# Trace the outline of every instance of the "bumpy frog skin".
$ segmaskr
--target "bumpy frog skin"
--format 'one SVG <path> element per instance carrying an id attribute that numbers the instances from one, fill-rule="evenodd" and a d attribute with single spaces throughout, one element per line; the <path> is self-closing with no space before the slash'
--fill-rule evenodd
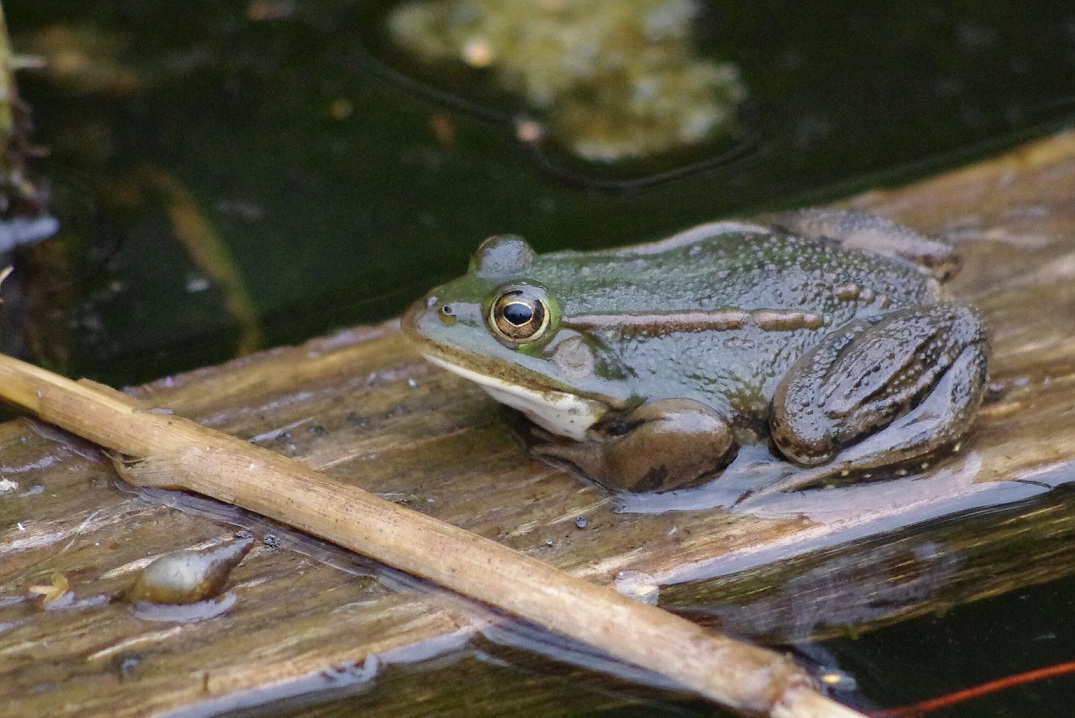
<path id="1" fill-rule="evenodd" d="M 766 443 L 787 460 L 803 466 L 832 465 L 834 474 L 867 473 L 921 463 L 958 446 L 972 424 L 986 385 L 990 335 L 977 310 L 949 300 L 940 284 L 958 269 L 958 258 L 948 245 L 871 214 L 831 210 L 804 210 L 770 216 L 764 224 L 725 222 L 701 225 L 659 242 L 606 251 L 535 254 L 522 238 L 508 234 L 487 239 L 478 250 L 467 274 L 436 289 L 409 310 L 402 321 L 405 333 L 429 360 L 478 383 L 496 399 L 519 410 L 548 433 L 535 451 L 567 461 L 606 487 L 636 491 L 662 491 L 698 485 L 718 475 L 744 444 Z"/>

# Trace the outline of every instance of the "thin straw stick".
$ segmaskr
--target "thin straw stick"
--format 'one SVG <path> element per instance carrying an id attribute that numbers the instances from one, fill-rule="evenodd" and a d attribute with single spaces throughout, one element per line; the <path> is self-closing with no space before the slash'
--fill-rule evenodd
<path id="1" fill-rule="evenodd" d="M 0 397 L 26 408 L 43 419 L 124 455 L 146 459 L 154 470 L 131 472 L 134 479 L 146 485 L 188 489 L 254 511 L 436 583 L 599 649 L 619 659 L 653 671 L 730 708 L 756 711 L 780 718 L 805 718 L 862 716 L 816 692 L 809 675 L 785 656 L 711 632 L 664 610 L 625 597 L 613 591 L 573 577 L 525 554 L 340 482 L 289 459 L 179 417 L 142 410 L 134 400 L 100 385 L 75 382 L 0 354 Z"/>

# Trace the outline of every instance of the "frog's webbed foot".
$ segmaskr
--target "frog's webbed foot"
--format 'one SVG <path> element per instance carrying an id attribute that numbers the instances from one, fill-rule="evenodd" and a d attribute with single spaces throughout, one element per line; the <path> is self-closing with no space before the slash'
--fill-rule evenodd
<path id="1" fill-rule="evenodd" d="M 710 408 L 698 402 L 684 399 L 666 399 L 645 404 L 626 414 L 601 422 L 590 429 L 586 441 L 556 439 L 533 447 L 535 453 L 569 462 L 589 477 L 609 488 L 640 492 L 665 491 L 695 486 L 708 480 L 734 458 L 736 449 L 730 428 L 725 420 Z"/>
<path id="2" fill-rule="evenodd" d="M 899 257 L 919 265 L 929 271 L 934 277 L 943 282 L 955 275 L 960 269 L 960 258 L 952 246 L 945 242 L 927 237 L 910 228 L 883 217 L 860 211 L 823 208 L 808 208 L 769 215 L 761 218 L 776 228 L 798 236 L 822 242 L 833 242 L 843 247 L 867 251 L 887 256 Z"/>
<path id="3" fill-rule="evenodd" d="M 989 332 L 975 309 L 952 303 L 942 303 L 897 311 L 874 320 L 855 320 L 829 335 L 797 361 L 783 379 L 774 396 L 770 416 L 771 438 L 788 459 L 805 466 L 816 466 L 834 460 L 822 473 L 808 472 L 812 484 L 826 476 L 866 473 L 879 469 L 907 465 L 938 454 L 957 444 L 971 427 L 985 391 L 989 350 Z M 782 490 L 796 489 L 794 476 L 782 483 Z"/>

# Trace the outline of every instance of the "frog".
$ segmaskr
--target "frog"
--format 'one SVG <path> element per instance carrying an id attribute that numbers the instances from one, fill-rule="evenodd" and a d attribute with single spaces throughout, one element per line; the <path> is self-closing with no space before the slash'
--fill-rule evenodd
<path id="1" fill-rule="evenodd" d="M 810 208 L 767 214 L 753 220 L 708 222 L 652 242 L 612 249 L 537 253 L 517 234 L 496 235 L 481 242 L 465 274 L 434 289 L 408 309 L 401 321 L 403 334 L 431 362 L 476 383 L 497 401 L 523 413 L 534 426 L 533 453 L 567 464 L 610 491 L 657 493 L 697 487 L 719 477 L 743 446 L 762 445 L 794 467 L 819 467 L 809 475 L 878 477 L 920 466 L 959 450 L 971 430 L 987 386 L 992 332 L 977 307 L 954 300 L 944 284 L 960 269 L 960 256 L 950 244 L 878 215 L 855 210 Z M 781 490 L 806 488 L 786 479 Z"/>

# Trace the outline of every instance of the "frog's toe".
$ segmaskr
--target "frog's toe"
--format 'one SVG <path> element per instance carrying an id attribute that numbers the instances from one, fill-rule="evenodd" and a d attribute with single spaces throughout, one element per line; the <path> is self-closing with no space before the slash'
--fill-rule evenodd
<path id="1" fill-rule="evenodd" d="M 775 444 L 788 459 L 808 467 L 830 462 L 838 453 L 861 442 L 865 450 L 856 452 L 856 459 L 844 470 L 868 469 L 907 462 L 955 443 L 969 430 L 984 392 L 989 354 L 989 334 L 976 310 L 955 303 L 943 303 L 893 312 L 877 320 L 858 320 L 831 334 L 798 361 L 779 386 L 770 411 L 770 429 Z"/>

